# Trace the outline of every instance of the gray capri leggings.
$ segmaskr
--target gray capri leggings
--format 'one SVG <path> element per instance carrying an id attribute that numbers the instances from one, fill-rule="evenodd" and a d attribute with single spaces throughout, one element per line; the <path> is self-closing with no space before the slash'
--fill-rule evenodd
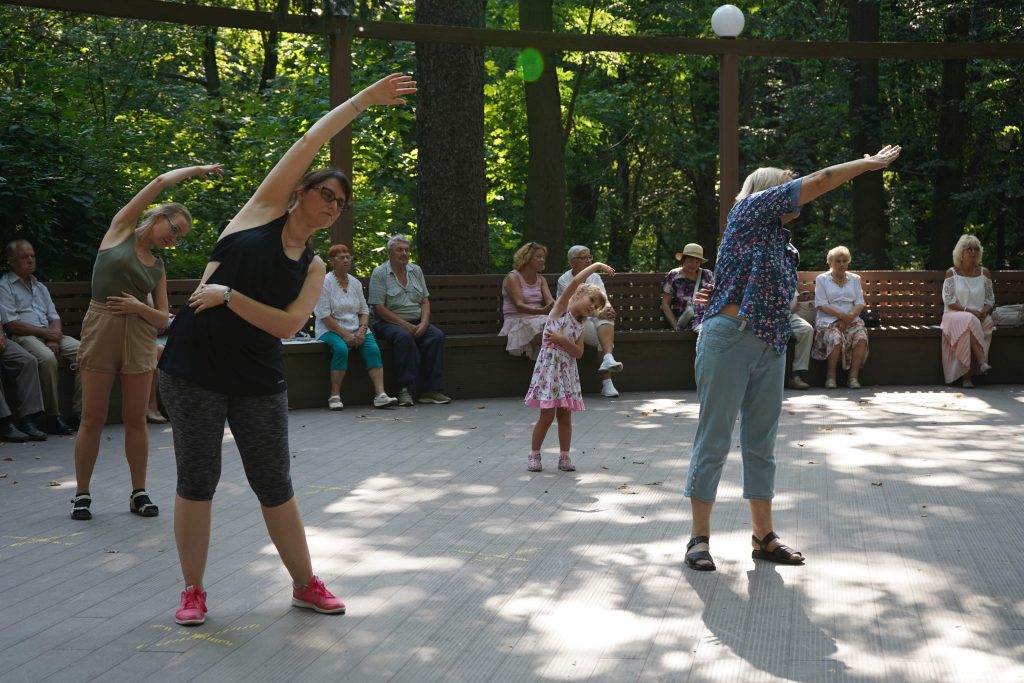
<path id="1" fill-rule="evenodd" d="M 234 437 L 249 484 L 263 506 L 274 507 L 289 501 L 294 494 L 290 477 L 290 464 L 287 426 L 287 392 L 256 396 L 232 396 L 209 390 L 167 372 L 160 372 L 161 396 L 173 426 L 173 436 L 177 469 L 177 494 L 188 501 L 211 501 L 220 478 L 224 425 L 226 420 Z"/>

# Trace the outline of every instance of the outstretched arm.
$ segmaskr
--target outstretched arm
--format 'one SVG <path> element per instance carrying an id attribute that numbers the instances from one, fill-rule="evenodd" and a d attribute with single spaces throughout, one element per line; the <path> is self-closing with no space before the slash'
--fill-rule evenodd
<path id="1" fill-rule="evenodd" d="M 799 199 L 797 203 L 801 206 L 826 193 L 836 188 L 847 181 L 867 171 L 879 170 L 885 168 L 898 158 L 901 152 L 901 146 L 887 145 L 874 155 L 865 155 L 864 158 L 836 165 L 817 171 L 806 176 L 802 179 Z"/>
<path id="2" fill-rule="evenodd" d="M 566 286 L 556 301 L 549 316 L 553 318 L 560 317 L 565 311 L 572 296 L 581 284 L 593 273 L 600 271 L 613 276 L 615 273 L 614 269 L 607 265 L 599 262 L 595 262 L 575 275 Z"/>
<path id="3" fill-rule="evenodd" d="M 163 190 L 191 177 L 212 176 L 222 176 L 223 164 L 206 165 L 185 167 L 166 172 L 156 177 L 141 190 L 113 217 L 111 224 L 100 245 L 101 250 L 117 245 L 127 237 L 130 231 L 135 229 L 139 218 L 145 209 L 154 202 Z"/>
<path id="4" fill-rule="evenodd" d="M 259 225 L 279 216 L 286 210 L 295 188 L 323 145 L 345 128 L 363 111 L 373 105 L 396 105 L 405 103 L 403 96 L 416 92 L 416 84 L 408 74 L 395 73 L 381 79 L 330 111 L 316 122 L 293 144 L 272 169 L 249 200 L 228 225 L 220 237 L 255 225 Z"/>

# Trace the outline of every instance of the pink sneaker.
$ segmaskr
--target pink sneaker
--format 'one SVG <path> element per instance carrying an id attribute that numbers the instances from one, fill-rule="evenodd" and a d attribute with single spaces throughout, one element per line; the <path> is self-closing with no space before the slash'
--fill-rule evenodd
<path id="1" fill-rule="evenodd" d="M 331 593 L 317 576 L 313 576 L 305 587 L 297 587 L 293 585 L 293 597 L 292 602 L 294 606 L 312 609 L 320 613 L 329 614 L 344 614 L 346 610 L 345 604 Z"/>
<path id="2" fill-rule="evenodd" d="M 200 591 L 194 586 L 189 586 L 181 594 L 180 605 L 175 615 L 175 621 L 180 625 L 194 626 L 204 624 L 205 620 L 205 615 L 208 611 L 205 603 L 206 593 Z"/>
<path id="3" fill-rule="evenodd" d="M 558 469 L 561 471 L 571 472 L 576 471 L 576 469 L 569 456 L 561 456 L 558 465 Z"/>
<path id="4" fill-rule="evenodd" d="M 538 453 L 538 455 L 529 454 L 528 457 L 528 471 L 535 472 L 543 471 L 542 470 L 541 456 Z"/>

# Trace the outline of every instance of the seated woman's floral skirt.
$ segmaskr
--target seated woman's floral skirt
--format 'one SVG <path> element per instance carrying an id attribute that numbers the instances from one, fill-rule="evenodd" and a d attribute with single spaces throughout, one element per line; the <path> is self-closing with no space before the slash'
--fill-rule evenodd
<path id="1" fill-rule="evenodd" d="M 983 362 L 987 362 L 994 326 L 991 315 L 981 322 L 974 314 L 963 311 L 945 311 L 941 320 L 942 339 L 942 359 L 945 382 L 950 383 L 965 375 L 969 377 L 977 371 L 978 367 L 972 368 L 972 356 L 971 341 L 972 337 L 980 344 L 983 351 Z"/>
<path id="2" fill-rule="evenodd" d="M 837 346 L 841 347 L 841 362 L 843 370 L 849 370 L 852 362 L 852 350 L 862 339 L 865 343 L 865 352 L 862 364 L 866 362 L 868 355 L 868 334 L 863 322 L 859 318 L 845 330 L 840 329 L 837 321 L 828 324 L 816 325 L 811 357 L 817 360 L 826 360 Z"/>
<path id="3" fill-rule="evenodd" d="M 543 331 L 547 319 L 547 315 L 523 315 L 521 316 L 507 316 L 499 335 L 508 337 L 506 348 L 509 354 L 515 356 L 526 356 L 535 361 L 539 344 L 535 347 L 532 343 L 537 334 Z"/>

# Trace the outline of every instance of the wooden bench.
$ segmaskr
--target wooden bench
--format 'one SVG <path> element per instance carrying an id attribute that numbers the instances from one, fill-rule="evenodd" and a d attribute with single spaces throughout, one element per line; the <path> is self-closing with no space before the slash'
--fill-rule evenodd
<path id="1" fill-rule="evenodd" d="M 501 274 L 428 276 L 433 320 L 447 335 L 445 361 L 446 391 L 457 399 L 524 395 L 532 373 L 532 361 L 507 355 L 504 337 L 496 336 L 501 326 Z M 861 377 L 865 385 L 942 385 L 940 336 L 942 271 L 860 271 L 867 304 L 880 310 L 882 327 L 870 329 L 870 355 Z M 695 334 L 668 330 L 660 308 L 662 273 L 622 273 L 604 281 L 617 311 L 615 356 L 625 364 L 625 371 L 614 377 L 619 391 L 648 391 L 690 389 L 694 387 Z M 321 407 L 329 392 L 329 351 L 323 342 L 286 342 L 283 351 L 289 387 L 289 402 L 292 408 Z M 998 383 L 1024 383 L 1024 328 L 996 329 L 989 359 L 994 369 L 987 381 Z M 68 334 L 77 337 L 88 303 L 89 282 L 47 283 Z M 367 405 L 373 390 L 357 353 L 351 358 L 352 370 L 346 377 L 341 396 L 346 404 Z M 993 271 L 997 304 L 1024 302 L 1024 271 Z M 596 393 L 600 387 L 597 352 L 588 348 L 579 365 L 584 393 Z M 168 283 L 172 311 L 185 305 L 198 280 L 173 280 Z M 824 381 L 824 364 L 812 361 L 807 380 L 820 387 Z M 812 291 L 818 271 L 801 271 L 799 289 Z M 386 386 L 391 390 L 389 348 L 384 344 Z M 545 274 L 553 292 L 558 274 Z"/>

